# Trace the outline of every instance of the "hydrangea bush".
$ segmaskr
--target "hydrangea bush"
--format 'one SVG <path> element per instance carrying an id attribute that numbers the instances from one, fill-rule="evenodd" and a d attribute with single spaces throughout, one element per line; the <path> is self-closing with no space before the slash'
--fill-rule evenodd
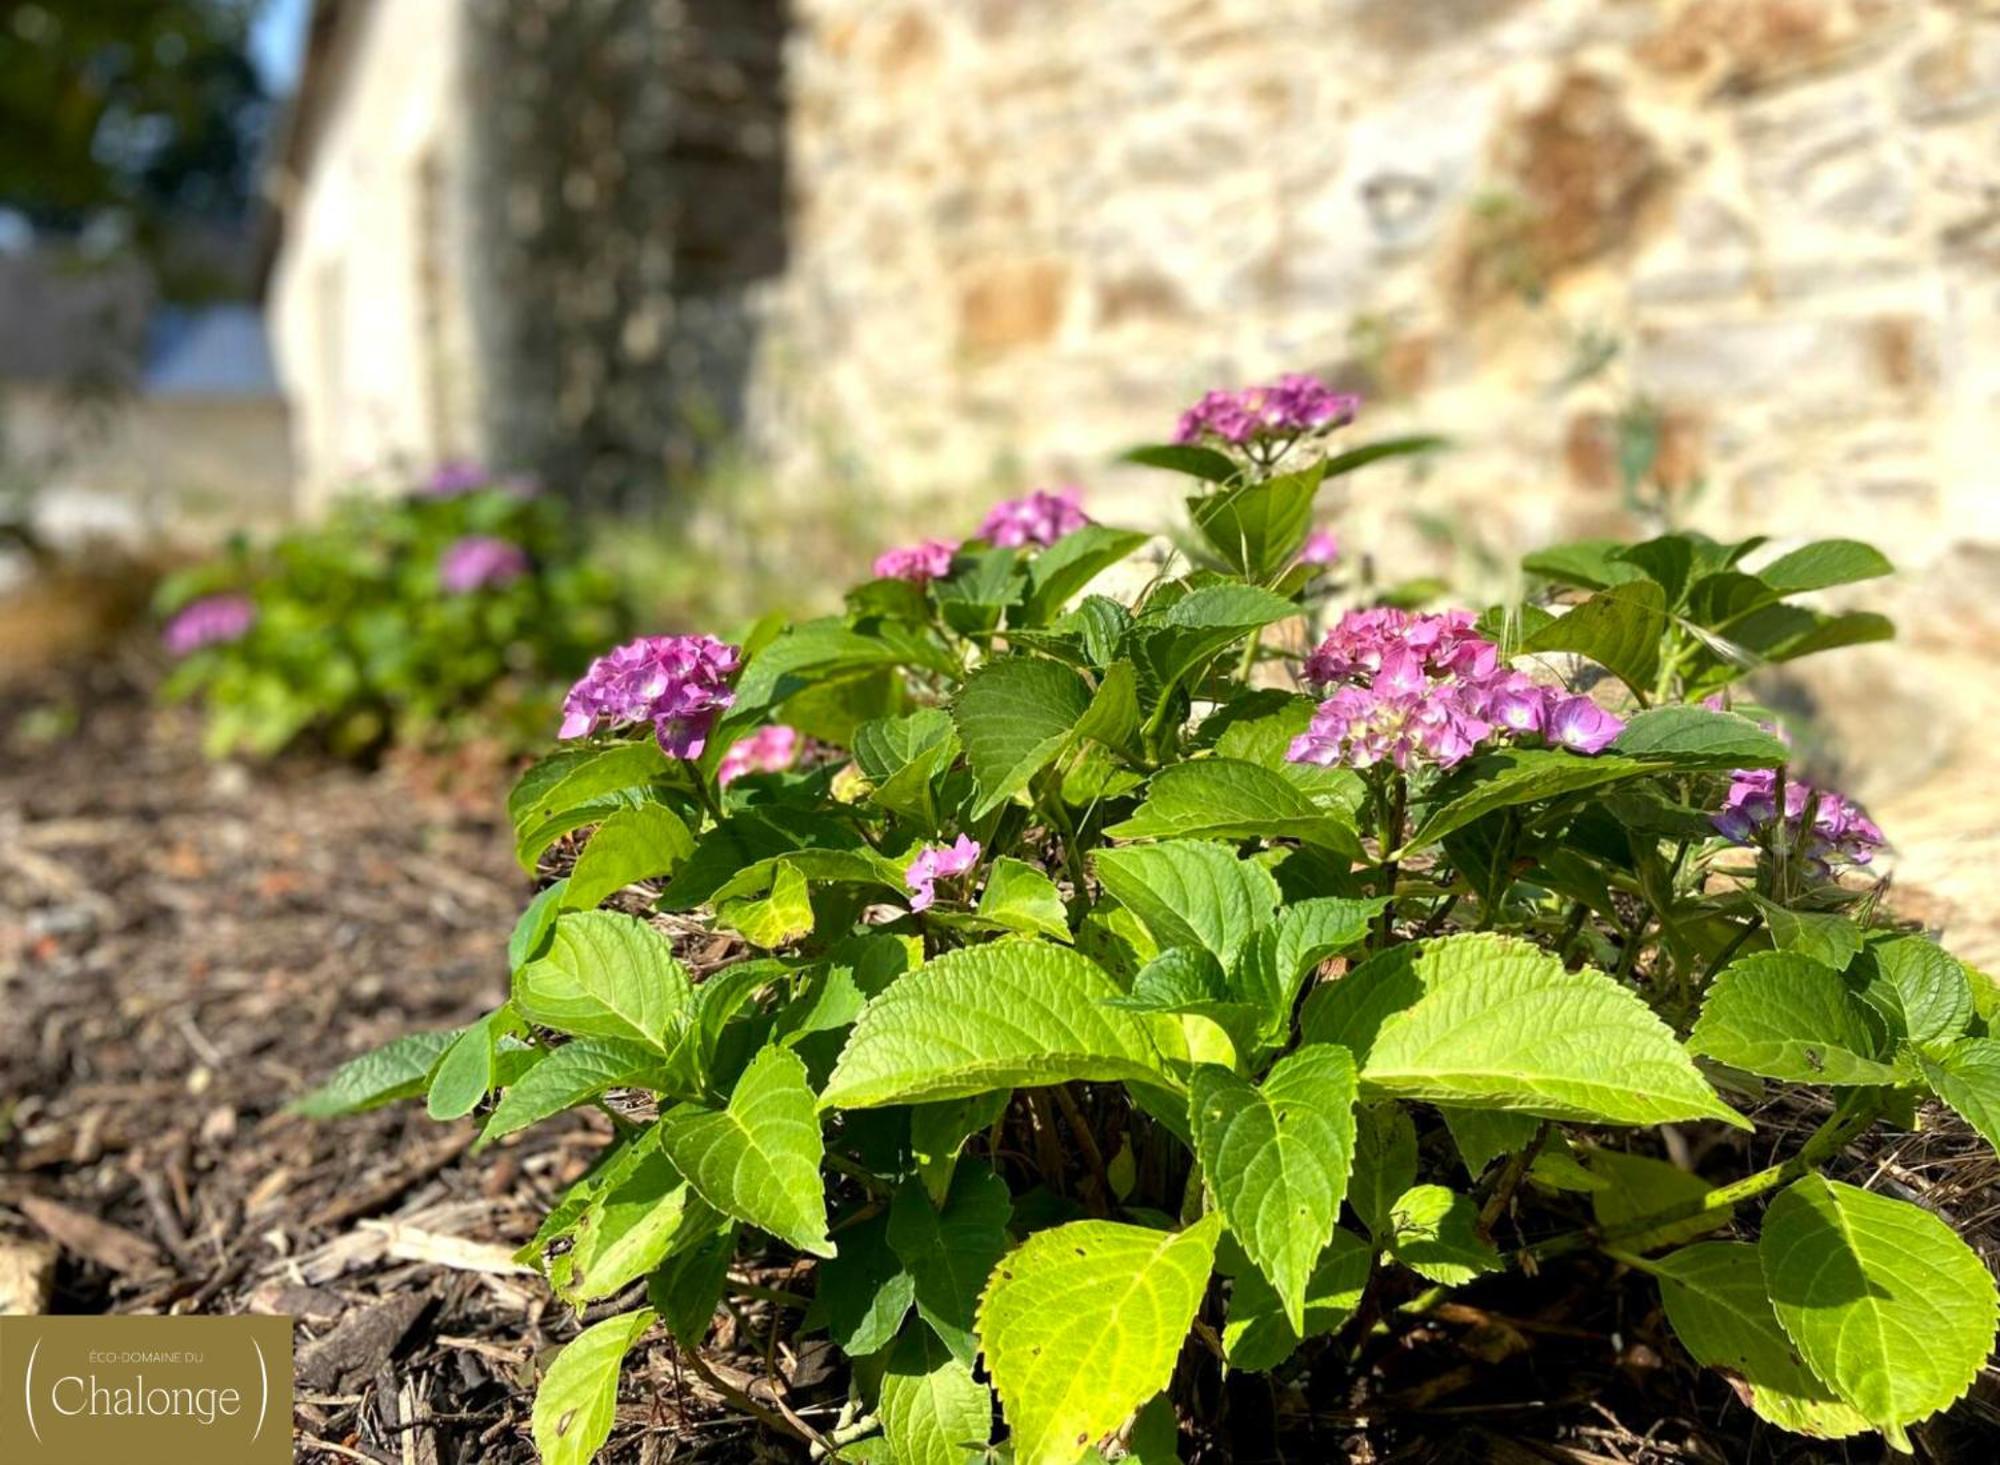
<path id="1" fill-rule="evenodd" d="M 625 626 L 614 583 L 585 563 L 560 508 L 520 481 L 498 481 L 471 463 L 448 463 L 413 492 L 398 498 L 356 497 L 340 505 L 324 524 L 287 533 L 263 551 L 239 543 L 224 557 L 169 578 L 160 591 L 164 646 L 178 663 L 163 689 L 170 698 L 196 698 L 207 713 L 206 750 L 270 755 L 299 738 L 313 738 L 344 756 L 370 752 L 389 742 L 422 742 L 477 731 L 519 741 L 540 724 L 564 683 Z"/>
<path id="2" fill-rule="evenodd" d="M 1527 559 L 1541 594 L 1485 613 L 1357 603 L 1314 508 L 1333 479 L 1421 440 L 1335 448 L 1355 405 L 1306 378 L 1202 399 L 1171 443 L 1132 456 L 1189 479 L 1185 547 L 1089 521 L 1074 493 L 1038 494 L 994 510 L 974 539 L 886 553 L 837 617 L 754 627 L 737 646 L 698 636 L 641 640 L 605 655 L 570 695 L 561 748 L 526 772 L 509 801 L 521 864 L 546 880 L 511 936 L 512 996 L 468 1029 L 412 1035 L 346 1066 L 302 1105 L 322 1115 L 420 1096 L 439 1120 L 481 1113 L 488 1143 L 582 1104 L 606 1108 L 616 1135 L 520 1254 L 590 1323 L 546 1371 L 533 1421 L 545 1460 L 581 1463 L 608 1438 L 626 1350 L 659 1326 L 712 1385 L 774 1428 L 847 1459 L 954 1465 L 1000 1445 L 1018 1465 L 1175 1458 L 1220 1373 L 1347 1370 L 1356 1339 L 1504 1271 L 1528 1274 L 1589 1249 L 1649 1278 L 1686 1352 L 1729 1376 L 1762 1419 L 1823 1440 L 1875 1431 L 1896 1444 L 1967 1390 L 1995 1338 L 1995 1284 L 1976 1254 L 1927 1209 L 1826 1175 L 1872 1126 L 1906 1126 L 1934 1098 L 2000 1139 L 2000 1000 L 1993 983 L 1884 911 L 1864 867 L 1882 837 L 1856 806 L 1800 780 L 1768 716 L 1739 696 L 1746 671 L 1890 634 L 1880 616 L 1813 609 L 1799 597 L 1888 572 L 1864 544 L 1821 540 L 1781 553 L 1689 535 L 1565 545 Z M 711 1322 L 753 1293 L 799 1335 L 826 1334 L 852 1363 L 848 1408 L 820 1424 L 743 1395 L 703 1360 Z M 1700 1177 L 1660 1157 L 1659 1125 L 1753 1134 L 1752 1112 L 1773 1101 L 1826 1116 L 1802 1145 L 1722 1144 Z M 743 1264 L 795 1267 L 809 1307 L 737 1280 Z"/>

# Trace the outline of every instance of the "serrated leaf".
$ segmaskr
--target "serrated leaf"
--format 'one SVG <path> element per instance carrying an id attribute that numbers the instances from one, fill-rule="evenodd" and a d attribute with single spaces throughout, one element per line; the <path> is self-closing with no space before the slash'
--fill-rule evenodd
<path id="1" fill-rule="evenodd" d="M 1357 1105 L 1355 1155 L 1346 1201 L 1379 1245 L 1385 1245 L 1393 1229 L 1392 1214 L 1394 1203 L 1415 1183 L 1419 1162 L 1418 1140 L 1415 1125 L 1406 1108 L 1392 1100 Z"/>
<path id="2" fill-rule="evenodd" d="M 969 1367 L 976 1357 L 975 1319 L 980 1295 L 1008 1245 L 1007 1226 L 1014 1207 L 1005 1182 L 986 1165 L 968 1165 L 955 1173 L 943 1207 L 934 1207 L 922 1185 L 907 1181 L 894 1195 L 888 1219 L 887 1240 L 913 1280 L 915 1305 L 921 1315 L 953 1354 Z"/>
<path id="3" fill-rule="evenodd" d="M 733 1222 L 723 1221 L 713 1233 L 691 1246 L 671 1253 L 648 1280 L 648 1298 L 675 1339 L 685 1348 L 699 1347 L 719 1306 L 735 1250 L 736 1228 Z"/>
<path id="4" fill-rule="evenodd" d="M 543 954 L 553 929 L 568 882 L 566 878 L 556 881 L 536 894 L 517 921 L 508 941 L 507 958 L 510 973 Z"/>
<path id="5" fill-rule="evenodd" d="M 591 910 L 608 896 L 636 881 L 670 874 L 694 849 L 694 838 L 683 820 L 664 804 L 651 803 L 617 811 L 601 823 L 584 848 L 568 878 L 562 904 L 566 910 Z"/>
<path id="6" fill-rule="evenodd" d="M 361 1112 L 422 1094 L 433 1068 L 463 1032 L 459 1029 L 403 1035 L 340 1066 L 322 1085 L 291 1103 L 290 1112 L 317 1119 Z"/>
<path id="7" fill-rule="evenodd" d="M 1307 1045 L 1279 1060 L 1255 1087 L 1223 1067 L 1198 1065 L 1190 1079 L 1190 1121 L 1198 1162 L 1232 1234 L 1277 1291 L 1293 1331 L 1303 1334 L 1308 1278 L 1333 1231 L 1347 1187 L 1354 1149 L 1357 1082 L 1352 1058 L 1345 1050 L 1327 1045 Z"/>
<path id="8" fill-rule="evenodd" d="M 1090 523 L 1041 550 L 1029 563 L 1026 625 L 1045 625 L 1062 611 L 1064 605 L 1104 570 L 1128 557 L 1147 541 L 1148 535 Z"/>
<path id="9" fill-rule="evenodd" d="M 1258 1271 L 1246 1271 L 1233 1280 L 1223 1335 L 1224 1353 L 1231 1367 L 1249 1372 L 1265 1372 L 1285 1362 L 1303 1341 L 1335 1332 L 1357 1313 L 1373 1266 L 1373 1247 L 1349 1231 L 1338 1229 L 1316 1263 L 1306 1286 L 1303 1332 L 1294 1328 L 1278 1295 Z"/>
<path id="10" fill-rule="evenodd" d="M 1091 702 L 1091 689 L 1074 670 L 1042 657 L 1012 654 L 987 663 L 966 680 L 951 704 L 951 711 L 980 795 L 972 815 L 976 819 L 1016 794 L 1063 749 Z"/>
<path id="11" fill-rule="evenodd" d="M 1312 897 L 1284 906 L 1271 926 L 1257 933 L 1242 955 L 1231 988 L 1261 1010 L 1260 1041 L 1272 1045 L 1281 1044 L 1289 1033 L 1294 1006 L 1302 983 L 1323 961 L 1364 941 L 1373 920 L 1387 903 L 1385 898 Z"/>
<path id="12" fill-rule="evenodd" d="M 1775 559 L 1756 571 L 1757 578 L 1785 596 L 1891 575 L 1894 567 L 1875 547 L 1849 538 L 1814 541 Z"/>
<path id="13" fill-rule="evenodd" d="M 1738 959 L 1716 979 L 1707 992 L 1699 1018 L 1687 1040 L 1690 1051 L 1765 1077 L 1839 1086 L 1895 1084 L 1896 1070 L 1873 1059 L 1879 1039 L 1839 972 L 1797 953 L 1772 951 Z"/>
<path id="14" fill-rule="evenodd" d="M 1778 1321 L 1766 1290 L 1757 1247 L 1749 1243 L 1705 1242 L 1683 1248 L 1649 1265 L 1648 1269 L 1659 1281 L 1664 1306 L 1675 1333 L 1697 1363 L 1720 1370 L 1738 1384 L 1756 1415 L 1784 1429 L 1816 1438 L 1837 1439 L 1867 1431 L 1869 1420 L 1847 1405 L 1800 1363 Z"/>
<path id="15" fill-rule="evenodd" d="M 1642 697 L 1651 695 L 1658 673 L 1661 640 L 1667 628 L 1666 592 L 1650 579 L 1613 586 L 1599 592 L 1524 639 L 1523 653 L 1570 652 L 1584 656 L 1611 671 Z"/>
<path id="16" fill-rule="evenodd" d="M 1533 1116 L 1502 1110 L 1485 1110 L 1442 1107 L 1440 1113 L 1470 1177 L 1476 1180 L 1490 1163 L 1502 1156 L 1517 1152 L 1532 1143 L 1542 1123 Z"/>
<path id="17" fill-rule="evenodd" d="M 1228 969 L 1256 930 L 1269 921 L 1279 899 L 1276 883 L 1261 865 L 1240 859 L 1228 847 L 1204 841 L 1178 840 L 1149 845 L 1099 849 L 1092 858 L 1103 887 L 1141 920 L 1162 950 L 1177 946 L 1199 946 L 1210 950 Z"/>
<path id="18" fill-rule="evenodd" d="M 1203 585 L 1175 601 L 1161 616 L 1143 621 L 1138 631 L 1152 684 L 1154 705 L 1161 708 L 1169 705 L 1171 693 L 1190 673 L 1248 633 L 1300 613 L 1296 604 L 1263 588 L 1240 583 Z"/>
<path id="19" fill-rule="evenodd" d="M 1537 802 L 1658 772 L 1666 765 L 1607 752 L 1588 757 L 1557 749 L 1505 748 L 1476 756 L 1453 770 L 1434 788 L 1430 808 L 1416 833 L 1404 844 L 1402 854 L 1436 842 L 1487 815 L 1501 809 Z"/>
<path id="20" fill-rule="evenodd" d="M 1210 1278 L 1222 1217 L 1212 1213 L 1178 1234 L 1097 1220 L 1073 1223 L 1039 1232 L 1001 1261 L 981 1301 L 977 1328 L 986 1364 L 1002 1404 L 1017 1465 L 1073 1465 L 1081 1451 L 1120 1427 L 1132 1412 L 1166 1385 Z"/>
<path id="21" fill-rule="evenodd" d="M 1997 1311 L 1994 1279 L 1978 1256 L 1936 1216 L 1909 1203 L 1808 1174 L 1779 1194 L 1767 1211 L 1757 1249 L 1768 1295 L 1783 1329 L 1812 1373 L 1903 1449 L 1906 1426 L 1943 1409 L 1961 1397 L 1977 1375 L 1994 1343 Z"/>
<path id="22" fill-rule="evenodd" d="M 791 944 L 812 933 L 815 921 L 806 875 L 794 859 L 781 859 L 770 865 L 768 890 L 756 895 L 742 895 L 716 899 L 715 910 L 718 923 L 742 936 L 752 946 L 771 951 Z M 872 872 L 867 878 L 879 882 Z"/>
<path id="23" fill-rule="evenodd" d="M 561 813 L 609 794 L 645 783 L 669 769 L 669 760 L 654 740 L 648 739 L 565 749 L 535 763 L 522 774 L 508 795 L 507 812 L 517 837 Z"/>
<path id="24" fill-rule="evenodd" d="M 1928 1084 L 1934 1093 L 1972 1126 L 1996 1151 L 2000 1151 L 2000 1040 L 1989 1038 L 1966 1038 L 1920 1052 L 1918 1062 Z"/>
<path id="25" fill-rule="evenodd" d="M 496 1080 L 496 1046 L 502 1032 L 520 1032 L 521 1022 L 510 1004 L 504 1004 L 462 1031 L 441 1057 L 429 1079 L 426 1100 L 426 1111 L 433 1120 L 448 1121 L 468 1115 L 488 1095 Z"/>
<path id="26" fill-rule="evenodd" d="M 686 972 L 674 955 L 669 940 L 642 920 L 614 911 L 567 912 L 558 919 L 547 953 L 521 969 L 514 979 L 514 1005 L 532 1022 L 580 1036 L 640 1041 L 664 1054 L 685 1018 L 693 990 Z"/>
<path id="27" fill-rule="evenodd" d="M 727 734 L 760 720 L 768 708 L 806 689 L 811 683 L 889 666 L 910 665 L 951 673 L 958 669 L 953 654 L 916 628 L 889 621 L 874 621 L 866 631 L 852 627 L 836 616 L 794 624 L 749 658 L 736 684 L 734 705 L 710 742 L 718 757 L 729 741 Z"/>
<path id="28" fill-rule="evenodd" d="M 1560 959 L 1520 939 L 1489 933 L 1469 933 L 1390 949 L 1310 994 L 1301 1020 L 1305 1040 L 1341 1044 L 1357 1056 L 1365 1091 L 1464 1107 L 1496 1107 L 1552 1119 L 1630 1125 L 1712 1117 L 1745 1129 L 1749 1123 L 1720 1101 L 1666 1025 L 1630 990 L 1592 967 L 1568 972 Z"/>
<path id="29" fill-rule="evenodd" d="M 819 1171 L 825 1155 L 817 1108 L 803 1061 L 788 1048 L 766 1047 L 744 1070 L 725 1109 L 719 1112 L 688 1106 L 670 1111 L 660 1119 L 667 1153 L 702 1198 L 718 1211 L 758 1227 L 800 1249 L 824 1258 L 837 1253 L 828 1236 L 824 1194 Z"/>
<path id="30" fill-rule="evenodd" d="M 1122 992 L 1100 966 L 1072 950 L 1021 937 L 948 951 L 873 998 L 857 1023 L 820 1099 L 825 1108 L 854 1108 L 968 1097 L 998 1088 L 1045 1085 L 1076 1079 L 1161 1081 L 1160 1059 L 1140 1019 L 1104 1005 Z"/>
<path id="31" fill-rule="evenodd" d="M 970 1363 L 956 1356 L 922 1325 L 907 1328 L 891 1350 L 880 1387 L 879 1417 L 897 1465 L 960 1465 L 979 1458 L 992 1433 L 993 1405 L 990 1389 L 974 1378 Z"/>
<path id="32" fill-rule="evenodd" d="M 1862 948 L 1863 940 L 1860 928 L 1852 919 L 1835 913 L 1794 911 L 1752 893 L 1750 899 L 1763 915 L 1774 945 L 1780 949 L 1807 957 L 1836 972 L 1845 970 Z"/>
<path id="33" fill-rule="evenodd" d="M 666 1089 L 684 1098 L 701 1098 L 708 1092 L 719 1047 L 728 1024 L 762 989 L 788 976 L 792 968 L 773 958 L 757 958 L 738 962 L 708 976 L 696 989 L 689 1019 L 660 1072 Z"/>
<path id="34" fill-rule="evenodd" d="M 1413 1187 L 1398 1198 L 1391 1210 L 1388 1249 L 1395 1259 L 1429 1280 L 1451 1286 L 1462 1285 L 1487 1272 L 1500 1270 L 1503 1265 L 1491 1242 L 1477 1234 L 1478 1208 L 1469 1197 L 1439 1185 L 1426 1184 Z"/>
<path id="35" fill-rule="evenodd" d="M 934 1203 L 943 1205 L 956 1170 L 957 1158 L 967 1138 L 989 1127 L 1003 1115 L 1012 1096 L 1011 1090 L 999 1089 L 968 1098 L 911 1105 L 909 1111 L 911 1153 L 921 1182 Z"/>
<path id="36" fill-rule="evenodd" d="M 1066 908 L 1053 881 L 1038 868 L 1011 857 L 1000 857 L 992 862 L 977 910 L 978 917 L 989 925 L 1026 934 L 1045 935 L 1064 944 L 1071 941 Z"/>
<path id="37" fill-rule="evenodd" d="M 1963 965 L 1935 943 L 1918 935 L 1869 941 L 1847 974 L 1865 1001 L 1883 1015 L 1893 1033 L 1919 1044 L 1948 1042 L 1964 1032 L 1974 1013 L 1972 987 Z"/>
<path id="38" fill-rule="evenodd" d="M 1701 1201 L 1714 1188 L 1699 1177 L 1669 1162 L 1615 1150 L 1592 1148 L 1585 1151 L 1584 1160 L 1589 1172 L 1608 1182 L 1590 1192 L 1594 1218 L 1601 1230 L 1610 1231 L 1668 1210 Z M 1617 1239 L 1616 1246 L 1624 1252 L 1641 1253 L 1686 1242 L 1731 1224 L 1733 1207 L 1717 1208 Z"/>
<path id="39" fill-rule="evenodd" d="M 714 1230 L 720 1219 L 696 1196 L 662 1150 L 659 1126 L 654 1124 L 620 1154 L 617 1170 L 594 1195 L 571 1229 L 573 1246 L 550 1262 L 548 1274 L 558 1293 L 580 1310 L 587 1303 L 609 1297 L 649 1272 L 680 1245 L 697 1243 Z"/>
<path id="40" fill-rule="evenodd" d="M 1552 546 L 1525 556 L 1521 567 L 1526 571 L 1563 584 L 1594 590 L 1644 578 L 1644 571 L 1635 565 L 1612 556 L 1625 547 L 1625 540 L 1593 539 Z"/>
<path id="41" fill-rule="evenodd" d="M 482 1133 L 482 1141 L 492 1141 L 585 1101 L 611 1088 L 632 1085 L 652 1076 L 661 1061 L 659 1053 L 645 1045 L 618 1039 L 585 1038 L 556 1048 L 504 1090 Z"/>
<path id="42" fill-rule="evenodd" d="M 1614 754 L 1667 764 L 1675 770 L 1776 768 L 1790 761 L 1791 751 L 1782 741 L 1747 717 L 1698 705 L 1653 707 L 1633 714 L 1609 750 Z"/>
<path id="43" fill-rule="evenodd" d="M 1249 762 L 1217 757 L 1170 765 L 1150 778 L 1144 801 L 1132 817 L 1103 831 L 1116 839 L 1166 839 L 1180 837 L 1211 839 L 1298 839 L 1359 859 L 1360 847 L 1352 819 L 1315 804 L 1300 787 L 1273 771 Z"/>
<path id="44" fill-rule="evenodd" d="M 1295 558 L 1311 527 L 1315 498 L 1326 468 L 1323 460 L 1303 469 L 1189 498 L 1186 502 L 1191 522 L 1225 563 L 1237 572 L 1255 581 L 1268 581 Z"/>
<path id="45" fill-rule="evenodd" d="M 588 1327 L 558 1353 L 538 1387 L 532 1411 L 532 1434 L 543 1465 L 588 1465 L 608 1437 L 615 1419 L 619 1376 L 624 1356 L 655 1320 L 651 1308 L 612 1317 Z"/>
<path id="46" fill-rule="evenodd" d="M 887 1346 L 900 1330 L 914 1298 L 914 1279 L 890 1246 L 888 1237 L 889 1217 L 882 1212 L 842 1229 L 838 1256 L 816 1268 L 815 1312 L 823 1317 L 830 1339 L 850 1358 L 863 1358 Z"/>
<path id="47" fill-rule="evenodd" d="M 1128 995 L 1111 999 L 1109 1005 L 1129 1011 L 1159 1014 L 1191 1015 L 1212 1022 L 1227 1035 L 1231 1048 L 1228 1062 L 1247 1057 L 1258 1047 L 1258 1034 L 1265 1017 L 1260 1004 L 1242 999 L 1232 986 L 1214 955 L 1201 947 L 1180 946 L 1165 951 L 1138 971 Z"/>

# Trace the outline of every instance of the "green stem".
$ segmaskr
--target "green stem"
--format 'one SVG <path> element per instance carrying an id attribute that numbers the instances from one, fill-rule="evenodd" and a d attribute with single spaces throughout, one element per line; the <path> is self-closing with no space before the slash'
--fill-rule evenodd
<path id="1" fill-rule="evenodd" d="M 1378 941 L 1381 948 L 1386 948 L 1392 939 L 1394 920 L 1394 898 L 1399 869 L 1398 861 L 1392 856 L 1401 846 L 1406 821 L 1408 790 L 1407 780 L 1401 772 L 1394 772 L 1389 777 L 1384 821 L 1380 835 L 1383 857 L 1381 893 L 1389 899 L 1380 916 Z"/>

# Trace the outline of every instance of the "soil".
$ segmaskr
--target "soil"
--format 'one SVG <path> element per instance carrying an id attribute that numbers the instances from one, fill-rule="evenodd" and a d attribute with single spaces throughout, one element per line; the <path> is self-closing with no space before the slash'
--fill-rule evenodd
<path id="1" fill-rule="evenodd" d="M 578 1324 L 510 1255 L 609 1136 L 602 1115 L 570 1115 L 473 1155 L 474 1122 L 436 1125 L 412 1104 L 329 1123 L 290 1117 L 283 1106 L 341 1061 L 405 1031 L 460 1025 L 505 996 L 504 938 L 533 885 L 515 865 L 499 818 L 506 771 L 474 758 L 361 770 L 301 757 L 258 769 L 200 760 L 191 715 L 149 705 L 149 658 L 139 654 L 46 673 L 0 698 L 0 1126 L 0 1253 L 58 1247 L 49 1311 L 270 1313 L 297 1317 L 296 1458 L 415 1465 L 532 1461 L 528 1419 L 535 1373 Z M 1320 1367 L 1281 1386 L 1221 1377 L 1195 1344 L 1183 1355 L 1205 1411 L 1183 1448 L 1197 1460 L 1795 1461 L 1884 1459 L 1875 1443 L 1815 1444 L 1763 1427 L 1718 1376 L 1693 1369 L 1664 1328 L 1652 1286 L 1592 1258 L 1562 1264 L 1534 1283 L 1499 1275 L 1424 1314 L 1385 1312 L 1392 1325 L 1364 1340 L 1354 1366 Z M 755 1301 L 717 1323 L 702 1377 L 659 1335 L 628 1364 L 609 1462 L 803 1460 L 794 1427 L 832 1428 L 848 1390 L 822 1343 L 789 1341 L 799 1314 Z M 2000 1163 L 1956 1122 L 1934 1116 L 1921 1134 L 1878 1136 L 1850 1178 L 1930 1203 L 2000 1258 Z M 1920 1432 L 1926 1458 L 1971 1464 L 2000 1458 L 2000 1392 L 1989 1375 L 1951 1415 Z M 1759 1150 L 1775 1143 L 1771 1125 L 1809 1126 L 1809 1113 L 1760 1115 Z M 748 1393 L 775 1429 L 729 1408 L 723 1393 Z M 777 1261 L 751 1279 L 783 1291 L 791 1278 Z"/>

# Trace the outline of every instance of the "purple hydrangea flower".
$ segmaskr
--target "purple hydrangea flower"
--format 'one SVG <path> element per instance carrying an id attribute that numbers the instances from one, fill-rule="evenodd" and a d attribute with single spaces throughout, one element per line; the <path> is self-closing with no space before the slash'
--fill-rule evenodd
<path id="1" fill-rule="evenodd" d="M 1598 706 L 1588 696 L 1572 695 L 1552 698 L 1547 707 L 1543 732 L 1551 744 L 1581 753 L 1594 755 L 1610 745 L 1624 729 L 1625 723 L 1621 718 Z"/>
<path id="2" fill-rule="evenodd" d="M 1789 779 L 1785 782 L 1783 827 L 1795 855 L 1824 877 L 1836 863 L 1867 865 L 1885 841 L 1881 830 L 1854 803 L 1831 791 L 1817 789 L 1801 780 Z M 1736 770 L 1722 808 L 1711 817 L 1711 824 L 1726 838 L 1740 845 L 1768 845 L 1778 825 L 1776 770 Z M 1808 805 L 1812 810 L 1809 830 L 1805 827 Z"/>
<path id="3" fill-rule="evenodd" d="M 1334 531 L 1319 527 L 1308 534 L 1298 554 L 1298 563 L 1318 567 L 1334 565 L 1340 557 L 1339 540 Z"/>
<path id="4" fill-rule="evenodd" d="M 1052 491 L 1036 490 L 1019 499 L 1000 502 L 990 510 L 980 526 L 979 536 L 997 547 L 1015 548 L 1030 544 L 1045 547 L 1085 526 L 1090 521 L 1080 508 L 1081 490 L 1075 486 L 1065 486 Z"/>
<path id="5" fill-rule="evenodd" d="M 741 649 L 710 636 L 641 637 L 598 658 L 566 696 L 559 738 L 584 736 L 601 726 L 617 728 L 650 721 L 662 750 L 675 758 L 700 758 L 715 716 L 734 702 L 727 682 L 740 666 Z"/>
<path id="6" fill-rule="evenodd" d="M 1289 373 L 1272 382 L 1233 391 L 1211 390 L 1180 416 L 1175 436 L 1176 443 L 1197 444 L 1208 440 L 1239 449 L 1287 445 L 1301 437 L 1328 432 L 1353 421 L 1361 402 L 1357 395 L 1335 392 L 1314 376 Z"/>
<path id="7" fill-rule="evenodd" d="M 788 725 L 772 724 L 761 728 L 751 735 L 734 743 L 723 755 L 717 770 L 718 784 L 725 786 L 744 774 L 782 772 L 792 767 L 799 755 L 800 737 L 796 729 Z"/>
<path id="8" fill-rule="evenodd" d="M 981 854 L 981 845 L 962 833 L 952 845 L 933 845 L 924 847 L 906 867 L 905 882 L 913 893 L 909 902 L 911 911 L 920 912 L 929 908 L 935 901 L 934 881 L 963 875 L 975 865 Z"/>
<path id="9" fill-rule="evenodd" d="M 484 465 L 465 459 L 450 459 L 436 465 L 419 491 L 422 496 L 441 498 L 456 497 L 485 487 L 491 480 L 491 474 Z"/>
<path id="10" fill-rule="evenodd" d="M 900 579 L 921 586 L 949 574 L 952 560 L 959 547 L 956 542 L 942 539 L 925 539 L 915 544 L 886 551 L 873 562 L 873 573 L 879 579 Z"/>
<path id="11" fill-rule="evenodd" d="M 521 547 L 505 539 L 487 535 L 467 535 L 453 542 L 440 558 L 439 578 L 442 588 L 451 594 L 463 594 L 479 589 L 503 586 L 526 575 L 530 568 L 529 556 Z"/>
<path id="12" fill-rule="evenodd" d="M 192 601 L 176 613 L 165 626 L 162 636 L 165 647 L 175 657 L 184 657 L 205 647 L 237 641 L 247 634 L 256 619 L 255 605 L 249 597 L 239 594 L 216 594 Z"/>

